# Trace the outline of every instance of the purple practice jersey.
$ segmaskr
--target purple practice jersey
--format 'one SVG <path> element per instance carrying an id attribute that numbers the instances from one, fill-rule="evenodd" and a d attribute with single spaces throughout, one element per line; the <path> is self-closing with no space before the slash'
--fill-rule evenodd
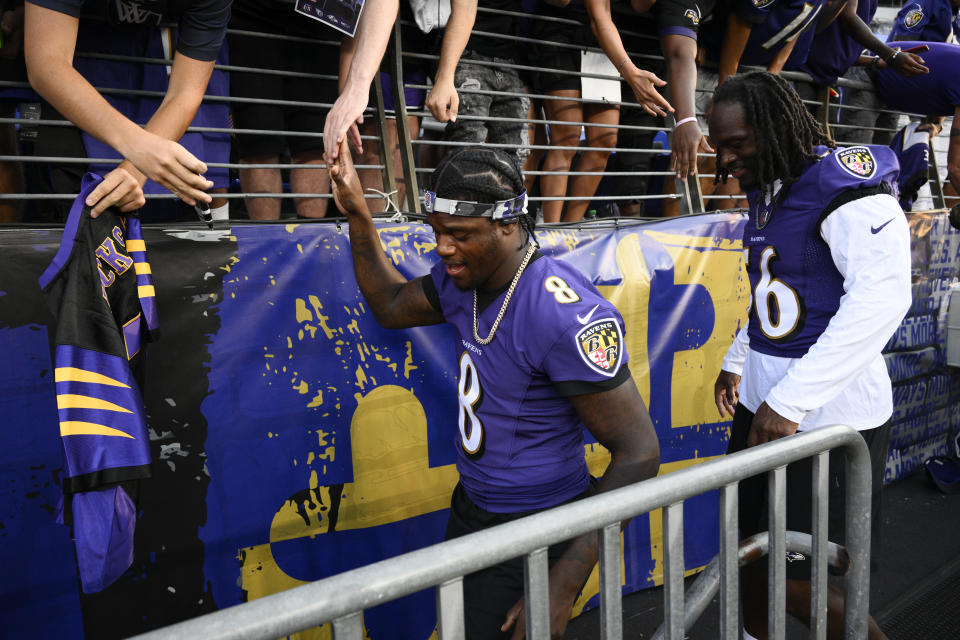
<path id="1" fill-rule="evenodd" d="M 953 34 L 958 31 L 958 10 L 954 8 L 950 0 L 911 0 L 905 4 L 898 13 L 887 39 L 888 43 L 905 40 L 916 41 L 947 42 Z"/>
<path id="2" fill-rule="evenodd" d="M 839 307 L 840 299 L 844 294 L 843 278 L 834 264 L 830 250 L 820 233 L 820 226 L 825 217 L 847 202 L 876 193 L 891 193 L 899 170 L 895 155 L 889 147 L 857 146 L 833 150 L 819 146 L 814 150 L 821 157 L 809 167 L 797 181 L 781 190 L 770 205 L 767 195 L 758 191 L 748 194 L 750 209 L 743 240 L 752 294 L 749 328 L 750 349 L 767 355 L 794 358 L 802 357 L 817 340 Z"/>
<path id="3" fill-rule="evenodd" d="M 784 68 L 795 69 L 808 73 L 817 85 L 827 85 L 835 83 L 857 60 L 863 48 L 861 44 L 852 38 L 841 26 L 837 19 L 823 31 L 815 34 L 805 61 L 799 62 L 792 53 Z M 877 9 L 878 0 L 859 0 L 856 13 L 865 24 L 870 24 Z"/>
<path id="4" fill-rule="evenodd" d="M 908 112 L 931 116 L 951 116 L 960 102 L 960 46 L 946 43 L 905 41 L 900 41 L 896 44 L 905 50 L 917 46 L 926 45 L 930 49 L 920 54 L 931 72 L 908 78 L 902 77 L 893 70 L 881 69 L 876 72 L 876 81 L 878 93 L 882 100 L 895 109 Z"/>
<path id="5" fill-rule="evenodd" d="M 474 290 L 460 290 L 447 275 L 442 261 L 430 271 L 444 317 L 458 332 L 458 392 L 459 408 L 457 441 L 459 478 L 470 499 L 487 511 L 505 513 L 547 508 L 575 497 L 587 489 L 589 478 L 584 455 L 584 425 L 567 396 L 615 388 L 629 377 L 623 320 L 618 312 L 578 270 L 566 263 L 542 255 L 535 258 L 522 274 L 493 340 L 484 346 L 473 340 Z M 501 308 L 505 291 L 479 313 L 479 334 L 485 337 Z"/>

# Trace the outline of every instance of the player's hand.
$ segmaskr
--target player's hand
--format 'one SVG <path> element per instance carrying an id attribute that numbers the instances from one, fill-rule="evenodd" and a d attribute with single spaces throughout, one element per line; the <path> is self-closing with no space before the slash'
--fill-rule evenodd
<path id="1" fill-rule="evenodd" d="M 452 81 L 446 80 L 435 83 L 426 99 L 425 104 L 438 122 L 455 122 L 458 116 L 459 102 L 459 96 Z"/>
<path id="2" fill-rule="evenodd" d="M 748 447 L 773 441 L 796 433 L 798 424 L 781 416 L 773 410 L 764 402 L 758 409 L 752 421 L 747 441 Z"/>
<path id="3" fill-rule="evenodd" d="M 339 210 L 347 216 L 360 215 L 369 215 L 369 210 L 366 204 L 361 183 L 355 169 L 347 141 L 343 139 L 341 143 L 337 159 L 334 163 L 328 164 L 328 169 L 334 200 Z"/>
<path id="4" fill-rule="evenodd" d="M 623 77 L 631 87 L 637 101 L 646 112 L 654 116 L 663 116 L 667 112 L 673 113 L 674 109 L 666 99 L 655 88 L 664 86 L 668 83 L 651 72 L 639 69 L 632 62 L 627 61 L 622 70 Z"/>
<path id="5" fill-rule="evenodd" d="M 724 370 L 721 370 L 715 383 L 715 402 L 721 417 L 721 418 L 726 414 L 732 418 L 739 399 L 738 387 L 741 380 L 741 376 Z"/>
<path id="6" fill-rule="evenodd" d="M 550 608 L 550 638 L 556 640 L 562 639 L 570 620 L 574 603 L 579 590 L 572 591 L 557 584 L 555 580 L 550 580 L 549 596 Z M 524 599 L 520 599 L 508 612 L 504 623 L 500 630 L 504 632 L 508 632 L 513 629 L 511 640 L 522 640 L 525 636 L 525 612 Z"/>
<path id="7" fill-rule="evenodd" d="M 115 169 L 105 175 L 103 179 L 85 199 L 85 204 L 92 207 L 91 212 L 91 217 L 96 218 L 105 210 L 111 207 L 115 207 L 125 213 L 137 210 L 146 204 L 142 188 L 145 178 L 130 162 L 124 161 Z"/>
<path id="8" fill-rule="evenodd" d="M 710 153 L 714 152 L 696 121 L 690 121 L 675 129 L 673 134 L 671 162 L 670 169 L 675 172 L 677 179 L 684 180 L 696 171 L 698 158 L 697 153 Z"/>
<path id="9" fill-rule="evenodd" d="M 128 148 L 120 150 L 128 161 L 147 177 L 169 190 L 188 205 L 195 205 L 198 201 L 211 202 L 212 197 L 205 191 L 213 187 L 213 183 L 202 176 L 208 169 L 205 164 L 179 144 L 147 131 L 141 131 L 142 135 Z"/>
<path id="10" fill-rule="evenodd" d="M 357 126 L 363 123 L 363 113 L 366 108 L 369 94 L 368 88 L 361 91 L 348 85 L 338 97 L 327 116 L 325 120 L 323 135 L 324 149 L 324 159 L 328 165 L 332 165 L 338 157 L 342 142 L 349 132 L 349 137 L 359 155 L 363 153 L 362 144 Z"/>

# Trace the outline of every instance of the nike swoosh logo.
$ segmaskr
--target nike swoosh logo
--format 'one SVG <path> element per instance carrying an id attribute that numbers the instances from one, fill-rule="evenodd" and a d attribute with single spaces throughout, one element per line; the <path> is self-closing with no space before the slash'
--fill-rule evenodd
<path id="1" fill-rule="evenodd" d="M 581 317 L 578 313 L 577 315 L 577 319 L 582 325 L 586 325 L 590 320 L 597 308 L 598 308 L 599 304 L 597 304 L 587 313 L 585 317 Z"/>
<path id="2" fill-rule="evenodd" d="M 896 218 L 891 218 L 891 219 L 885 222 L 884 223 L 877 227 L 871 227 L 871 234 L 875 234 L 879 233 L 882 229 L 895 219 Z"/>

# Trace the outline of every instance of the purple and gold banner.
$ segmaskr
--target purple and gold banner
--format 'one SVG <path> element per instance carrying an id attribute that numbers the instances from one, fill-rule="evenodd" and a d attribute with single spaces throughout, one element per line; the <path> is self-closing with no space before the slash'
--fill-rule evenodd
<path id="1" fill-rule="evenodd" d="M 80 637 L 122 637 L 280 591 L 442 540 L 451 490 L 456 482 L 456 366 L 452 332 L 446 325 L 393 332 L 377 325 L 356 288 L 346 227 L 335 223 L 235 225 L 231 233 L 145 228 L 164 336 L 151 349 L 145 393 L 154 477 L 141 486 L 134 567 L 113 586 L 94 596 L 80 596 L 68 529 L 53 523 L 62 466 L 47 331 L 49 320 L 33 284 L 55 252 L 60 231 L 18 230 L 5 232 L 0 269 L 0 347 L 11 365 L 3 369 L 0 405 L 6 446 L 0 455 L 0 614 L 8 633 Z M 628 222 L 588 228 L 553 228 L 537 232 L 544 251 L 579 267 L 623 313 L 632 372 L 657 428 L 665 474 L 724 453 L 729 423 L 718 418 L 712 387 L 722 358 L 745 317 L 749 295 L 741 254 L 741 215 L 713 214 L 646 223 Z M 661 517 L 657 512 L 635 518 L 624 531 L 624 591 L 658 586 L 662 579 Z M 431 638 L 435 626 L 434 593 L 426 591 L 364 613 L 364 623 L 370 640 Z M 381 242 L 396 266 L 407 278 L 425 274 L 435 259 L 433 236 L 428 226 L 414 222 L 380 224 Z M 717 498 L 713 492 L 684 503 L 686 569 L 702 567 L 717 551 Z M 908 423 L 924 412 L 922 394 L 946 403 L 955 396 L 956 378 L 940 368 L 945 383 L 904 378 L 902 418 Z M 601 474 L 610 456 L 592 442 L 585 449 L 592 472 Z M 596 605 L 597 575 L 589 580 L 574 612 Z M 901 338 L 905 343 L 929 330 L 917 319 Z M 305 639 L 329 637 L 328 627 L 297 634 Z M 927 370 L 905 359 L 903 372 Z M 937 423 L 957 418 L 947 411 Z"/>

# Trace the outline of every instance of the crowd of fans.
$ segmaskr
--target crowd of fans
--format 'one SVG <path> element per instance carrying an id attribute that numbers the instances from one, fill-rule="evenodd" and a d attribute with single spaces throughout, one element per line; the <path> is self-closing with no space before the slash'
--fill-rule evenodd
<path id="1" fill-rule="evenodd" d="M 890 143 L 898 127 L 899 110 L 926 116 L 897 142 L 901 151 L 938 133 L 960 106 L 959 0 L 912 0 L 903 6 L 885 43 L 870 31 L 878 0 L 631 0 L 451 0 L 448 8 L 437 0 L 367 0 L 353 38 L 295 11 L 293 0 L 18 0 L 3 2 L 0 28 L 1 153 L 51 160 L 0 163 L 0 221 L 63 221 L 75 193 L 87 167 L 106 178 L 88 201 L 96 213 L 111 205 L 130 212 L 149 202 L 144 217 L 163 221 L 190 214 L 194 206 L 209 206 L 215 218 L 320 218 L 330 214 L 327 163 L 338 154 L 337 140 L 348 136 L 373 210 L 404 208 L 406 189 L 390 74 L 382 59 L 400 14 L 406 130 L 417 143 L 416 168 L 429 172 L 446 143 L 488 143 L 514 153 L 543 222 L 574 221 L 594 215 L 672 215 L 685 211 L 687 178 L 698 175 L 708 209 L 735 206 L 741 190 L 735 179 L 716 187 L 705 117 L 713 92 L 742 65 L 807 73 L 811 80 L 792 82 L 814 111 L 828 90 L 841 107 L 824 114 L 840 143 Z M 370 114 L 371 82 L 379 71 L 388 118 L 382 132 Z M 949 185 L 960 187 L 960 129 L 952 129 L 947 164 Z M 872 84 L 876 90 L 838 89 L 841 77 Z M 386 193 L 381 163 L 393 168 L 396 192 Z M 224 198 L 236 183 L 245 198 Z M 17 201 L 12 194 L 41 196 Z"/>

